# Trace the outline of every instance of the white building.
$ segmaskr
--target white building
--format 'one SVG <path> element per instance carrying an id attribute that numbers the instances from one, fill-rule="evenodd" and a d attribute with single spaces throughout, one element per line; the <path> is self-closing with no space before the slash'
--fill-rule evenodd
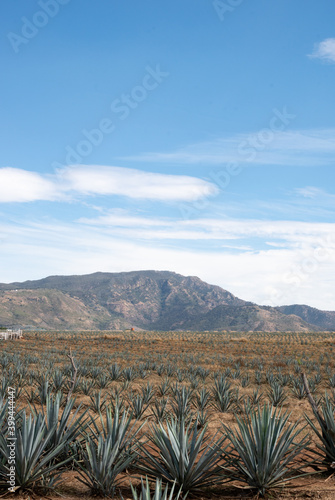
<path id="1" fill-rule="evenodd" d="M 22 332 L 19 328 L 19 330 L 6 329 L 8 330 L 0 330 L 0 340 L 14 340 L 22 338 Z"/>

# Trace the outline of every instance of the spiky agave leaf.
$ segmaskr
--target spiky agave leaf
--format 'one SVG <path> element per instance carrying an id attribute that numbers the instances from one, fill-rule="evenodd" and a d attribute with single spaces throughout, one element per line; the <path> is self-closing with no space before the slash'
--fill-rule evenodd
<path id="1" fill-rule="evenodd" d="M 97 413 L 101 412 L 106 403 L 106 398 L 103 398 L 102 400 L 102 392 L 101 390 L 99 391 L 92 394 L 94 395 L 90 395 L 91 403 L 91 408 Z"/>
<path id="2" fill-rule="evenodd" d="M 118 444 L 113 442 L 112 435 L 105 438 L 100 435 L 96 441 L 89 437 L 86 443 L 86 448 L 82 453 L 83 463 L 77 462 L 78 467 L 78 471 L 80 475 L 78 478 L 82 483 L 90 487 L 92 493 L 100 495 L 109 496 L 114 494 L 117 483 L 117 476 L 127 468 L 134 459 L 135 454 L 124 452 L 120 452 Z"/>
<path id="3" fill-rule="evenodd" d="M 227 378 L 221 375 L 220 377 L 214 379 L 215 386 L 212 389 L 213 400 L 214 398 L 213 405 L 217 410 L 222 412 L 226 412 L 234 405 L 237 400 L 238 396 L 237 391 L 231 388 L 231 383 L 227 379 Z"/>
<path id="4" fill-rule="evenodd" d="M 223 453 L 229 465 L 223 468 L 231 479 L 247 483 L 250 488 L 257 490 L 258 494 L 263 495 L 272 488 L 279 487 L 294 477 L 304 474 L 304 467 L 306 463 L 302 465 L 297 459 L 298 455 L 308 447 L 308 437 L 306 436 L 297 441 L 296 440 L 304 428 L 297 429 L 298 422 L 292 425 L 288 423 L 289 413 L 282 414 L 280 409 L 271 407 L 266 404 L 262 409 L 250 410 L 244 419 L 236 416 L 237 430 L 233 430 L 223 424 L 225 435 L 231 444 L 231 448 Z"/>
<path id="5" fill-rule="evenodd" d="M 172 408 L 171 409 L 177 419 L 184 419 L 184 421 L 190 421 L 192 417 L 192 410 L 191 405 L 192 391 L 184 386 L 180 387 L 177 384 L 173 393 L 173 400 L 171 404 Z"/>
<path id="6" fill-rule="evenodd" d="M 93 493 L 107 496 L 114 494 L 118 475 L 133 463 L 136 457 L 138 456 L 137 451 L 138 445 L 135 440 L 136 436 L 142 427 L 134 430 L 134 424 L 130 427 L 132 416 L 126 412 L 120 417 L 117 409 L 113 418 L 111 408 L 107 408 L 106 413 L 106 424 L 104 424 L 101 413 L 100 416 L 102 431 L 98 428 L 96 421 L 92 421 L 93 426 L 92 435 L 87 437 L 86 446 L 82 450 L 83 463 L 76 460 L 77 469 L 80 475 L 79 480 L 90 488 Z"/>
<path id="7" fill-rule="evenodd" d="M 172 486 L 169 493 L 169 485 L 166 485 L 164 490 L 161 479 L 156 479 L 155 485 L 155 489 L 153 494 L 151 494 L 150 489 L 149 482 L 147 476 L 144 484 L 143 479 L 141 476 L 141 486 L 139 495 L 136 489 L 131 485 L 133 500 L 179 500 L 181 493 L 181 489 L 174 497 L 175 482 Z M 182 498 L 185 499 L 187 495 Z"/>
<path id="8" fill-rule="evenodd" d="M 59 391 L 55 396 L 56 397 L 47 396 L 46 405 L 46 410 L 42 409 L 42 414 L 46 422 L 46 432 L 51 434 L 46 450 L 51 450 L 59 445 L 63 445 L 63 450 L 58 460 L 64 460 L 68 455 L 72 444 L 81 437 L 88 426 L 88 419 L 86 416 L 87 410 L 80 414 L 81 408 L 80 404 L 71 416 L 75 402 L 75 399 L 71 398 L 65 405 L 61 413 L 60 414 L 62 395 Z"/>
<path id="9" fill-rule="evenodd" d="M 7 429 L 8 401 L 9 400 L 6 400 L 2 397 L 0 395 L 0 434 L 5 434 Z"/>
<path id="10" fill-rule="evenodd" d="M 133 440 L 133 439 L 129 440 L 131 435 L 134 439 L 146 422 L 144 421 L 141 425 L 136 428 L 138 421 L 135 421 L 131 427 L 130 425 L 133 418 L 133 413 L 131 413 L 127 410 L 123 410 L 121 415 L 120 407 L 111 405 L 105 408 L 105 422 L 102 414 L 100 411 L 98 419 L 91 417 L 90 430 L 96 441 L 101 433 L 105 439 L 108 435 L 112 435 L 115 442 L 119 440 L 119 446 L 124 447 L 126 443 Z M 97 424 L 97 419 L 99 422 L 99 427 Z"/>
<path id="11" fill-rule="evenodd" d="M 133 413 L 135 419 L 141 419 L 144 413 L 149 406 L 149 405 L 148 401 L 146 404 L 145 399 L 142 395 L 138 394 L 133 394 L 132 391 L 128 397 L 128 401 Z"/>
<path id="12" fill-rule="evenodd" d="M 267 393 L 267 395 L 271 403 L 274 407 L 280 406 L 287 400 L 287 396 L 285 392 L 284 388 L 281 384 L 276 381 L 274 381 L 270 386 L 270 388 Z"/>
<path id="13" fill-rule="evenodd" d="M 152 412 L 152 416 L 154 416 L 157 422 L 164 420 L 167 417 L 168 413 L 167 405 L 168 405 L 169 398 L 163 398 L 161 399 L 155 399 L 151 408 Z"/>
<path id="14" fill-rule="evenodd" d="M 198 410 L 203 411 L 209 404 L 211 400 L 211 395 L 210 391 L 203 387 L 196 395 L 195 400 L 195 405 Z"/>
<path id="15" fill-rule="evenodd" d="M 320 427 L 320 431 L 312 420 L 305 414 L 305 418 L 308 423 L 321 442 L 316 444 L 317 450 L 313 450 L 316 456 L 316 465 L 321 466 L 333 471 L 333 465 L 335 461 L 335 421 L 334 416 L 335 406 L 331 401 L 326 393 L 324 398 L 324 402 L 320 407 L 319 412 L 321 409 L 322 415 L 313 410 L 314 415 Z"/>
<path id="16" fill-rule="evenodd" d="M 196 491 L 206 486 L 212 485 L 222 481 L 225 477 L 219 464 L 223 447 L 223 437 L 216 441 L 214 437 L 210 442 L 205 435 L 206 425 L 200 432 L 197 427 L 197 422 L 186 425 L 184 420 L 172 419 L 166 422 L 166 428 L 160 423 L 152 427 L 148 439 L 151 444 L 147 446 L 141 446 L 142 455 L 139 470 L 152 479 L 158 477 L 171 484 L 175 483 L 183 492 Z M 157 449 L 159 453 L 158 458 L 156 455 Z"/>
<path id="17" fill-rule="evenodd" d="M 63 447 L 63 443 L 47 451 L 47 446 L 55 429 L 52 426 L 47 432 L 46 423 L 42 414 L 27 417 L 25 411 L 23 411 L 21 425 L 15 428 L 15 467 L 16 485 L 22 489 L 26 489 L 35 485 L 46 484 L 52 485 L 57 477 L 61 474 L 60 470 L 65 464 L 69 462 L 70 458 L 58 463 L 55 459 L 62 453 Z M 0 442 L 0 454 L 5 458 L 7 465 L 10 458 L 8 444 L 3 438 Z M 7 478 L 8 470 L 8 466 L 4 464 L 0 470 L 0 478 Z"/>
<path id="18" fill-rule="evenodd" d="M 5 477 L 7 461 L 6 456 L 2 451 L 6 449 L 7 443 L 6 439 L 8 428 L 7 422 L 8 408 L 8 400 L 5 401 L 1 396 L 0 399 L 0 487 L 6 488 L 6 480 L 9 478 Z"/>

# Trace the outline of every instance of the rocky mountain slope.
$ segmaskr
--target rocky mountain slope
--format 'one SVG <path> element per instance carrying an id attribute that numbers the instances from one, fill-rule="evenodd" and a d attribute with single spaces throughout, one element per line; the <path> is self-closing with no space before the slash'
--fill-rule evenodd
<path id="1" fill-rule="evenodd" d="M 131 327 L 150 330 L 252 330 L 275 331 L 298 331 L 317 330 L 322 328 L 300 317 L 297 312 L 293 314 L 280 308 L 263 307 L 241 300 L 222 288 L 208 284 L 196 277 L 187 277 L 167 271 L 141 271 L 122 273 L 97 273 L 80 276 L 52 276 L 41 280 L 7 284 L 0 284 L 0 325 L 25 325 L 53 329 L 101 329 L 123 329 Z"/>
<path id="2" fill-rule="evenodd" d="M 198 330 L 210 330 L 257 331 L 266 331 L 270 332 L 285 331 L 310 331 L 318 330 L 317 327 L 308 324 L 299 317 L 294 315 L 284 315 L 270 307 L 263 307 L 255 305 L 245 305 L 232 307 L 221 305 L 204 314 L 197 317 Z M 192 329 L 193 321 L 184 323 L 184 328 Z"/>
<path id="3" fill-rule="evenodd" d="M 317 326 L 323 330 L 335 330 L 335 311 L 325 311 L 321 310 L 305 305 L 296 305 L 282 306 L 275 308 L 280 312 L 286 314 L 292 315 L 293 314 L 298 316 L 306 322 Z"/>

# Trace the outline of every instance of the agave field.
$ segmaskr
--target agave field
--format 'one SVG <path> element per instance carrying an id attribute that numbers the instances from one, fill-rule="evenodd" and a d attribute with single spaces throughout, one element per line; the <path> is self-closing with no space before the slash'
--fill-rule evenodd
<path id="1" fill-rule="evenodd" d="M 0 492 L 3 496 L 15 494 L 16 498 L 47 498 L 88 499 L 96 496 L 125 499 L 163 499 L 294 498 L 335 499 L 335 333 L 254 333 L 196 332 L 27 332 L 22 340 L 0 342 Z"/>

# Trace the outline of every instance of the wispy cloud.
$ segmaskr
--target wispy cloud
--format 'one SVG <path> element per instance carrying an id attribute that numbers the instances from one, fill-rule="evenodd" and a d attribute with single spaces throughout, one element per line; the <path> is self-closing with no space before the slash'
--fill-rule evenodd
<path id="1" fill-rule="evenodd" d="M 56 201 L 79 196 L 106 195 L 117 195 L 135 199 L 143 199 L 165 201 L 193 201 L 216 194 L 217 188 L 214 184 L 196 177 L 178 175 L 162 174 L 127 168 L 95 165 L 77 165 L 59 169 L 54 175 L 45 175 L 20 169 L 8 167 L 0 168 L 0 202 L 28 202 L 42 200 Z"/>
<path id="2" fill-rule="evenodd" d="M 329 165 L 334 163 L 335 144 L 334 139 L 335 129 L 314 129 L 310 130 L 279 131 L 274 134 L 272 140 L 265 144 L 262 140 L 262 130 L 255 133 L 244 133 L 195 144 L 188 145 L 175 151 L 167 152 L 150 152 L 123 158 L 127 160 L 160 163 L 179 164 L 200 164 L 215 165 L 230 162 L 236 162 L 240 164 L 266 165 L 311 166 Z"/>
<path id="3" fill-rule="evenodd" d="M 319 43 L 316 44 L 313 51 L 309 56 L 309 57 L 313 58 L 317 58 L 327 62 L 335 63 L 335 38 L 328 38 Z"/>
<path id="4" fill-rule="evenodd" d="M 303 248 L 307 245 L 317 245 L 319 241 L 335 233 L 335 223 L 326 223 L 279 220 L 274 221 L 251 219 L 228 219 L 200 218 L 193 220 L 177 220 L 173 219 L 130 216 L 110 213 L 96 218 L 80 218 L 78 223 L 98 228 L 104 227 L 105 231 L 132 239 L 156 241 L 161 240 L 193 240 L 218 242 L 216 241 L 228 242 L 232 240 L 248 240 L 252 239 L 267 240 L 264 244 L 271 244 L 270 238 L 277 244 L 277 240 L 283 241 L 286 248 Z M 231 247 L 242 249 L 240 245 L 231 245 Z M 249 245 L 243 249 L 250 249 Z"/>
<path id="5" fill-rule="evenodd" d="M 212 184 L 199 178 L 180 175 L 162 174 L 127 168 L 98 166 L 91 165 L 85 166 L 81 166 L 70 167 L 60 171 L 58 176 L 62 182 L 68 183 L 68 188 L 82 194 L 119 195 L 137 199 L 166 200 L 181 200 L 190 201 L 199 199 L 216 193 L 216 187 Z"/>
<path id="6" fill-rule="evenodd" d="M 282 304 L 293 303 L 305 303 L 326 309 L 333 309 L 335 278 L 335 246 L 326 240 L 322 247 L 322 237 L 329 233 L 334 234 L 334 227 L 315 224 L 307 226 L 297 222 L 292 224 L 285 232 L 285 220 L 273 227 L 270 222 L 260 221 L 250 224 L 255 234 L 259 234 L 285 237 L 300 242 L 300 248 L 273 246 L 260 250 L 237 249 L 238 245 L 226 249 L 224 240 L 218 245 L 196 248 L 192 243 L 188 246 L 163 242 L 152 244 L 150 240 L 134 238 L 129 234 L 120 235 L 114 231 L 108 231 L 105 227 L 75 223 L 67 224 L 58 222 L 27 224 L 21 222 L 17 224 L 0 224 L 2 269 L 2 281 L 10 281 L 41 278 L 51 274 L 82 274 L 100 271 L 113 272 L 145 269 L 170 270 L 186 275 L 195 275 L 210 283 L 219 285 L 245 299 L 260 303 Z M 248 230 L 245 223 L 237 221 L 230 221 L 229 235 L 234 234 L 233 226 L 238 226 L 235 235 L 241 236 Z M 219 225 L 220 221 L 212 221 L 211 227 Z M 193 227 L 193 231 L 201 235 L 201 230 Z M 206 225 L 206 220 L 199 221 L 199 225 Z M 317 236 L 321 236 L 320 243 Z"/>
<path id="7" fill-rule="evenodd" d="M 330 196 L 334 198 L 334 196 L 327 193 L 323 190 L 319 188 L 311 186 L 307 186 L 303 188 L 296 188 L 295 192 L 299 195 L 303 196 L 305 198 L 313 199 L 317 198 L 321 196 L 324 197 L 328 197 Z"/>

